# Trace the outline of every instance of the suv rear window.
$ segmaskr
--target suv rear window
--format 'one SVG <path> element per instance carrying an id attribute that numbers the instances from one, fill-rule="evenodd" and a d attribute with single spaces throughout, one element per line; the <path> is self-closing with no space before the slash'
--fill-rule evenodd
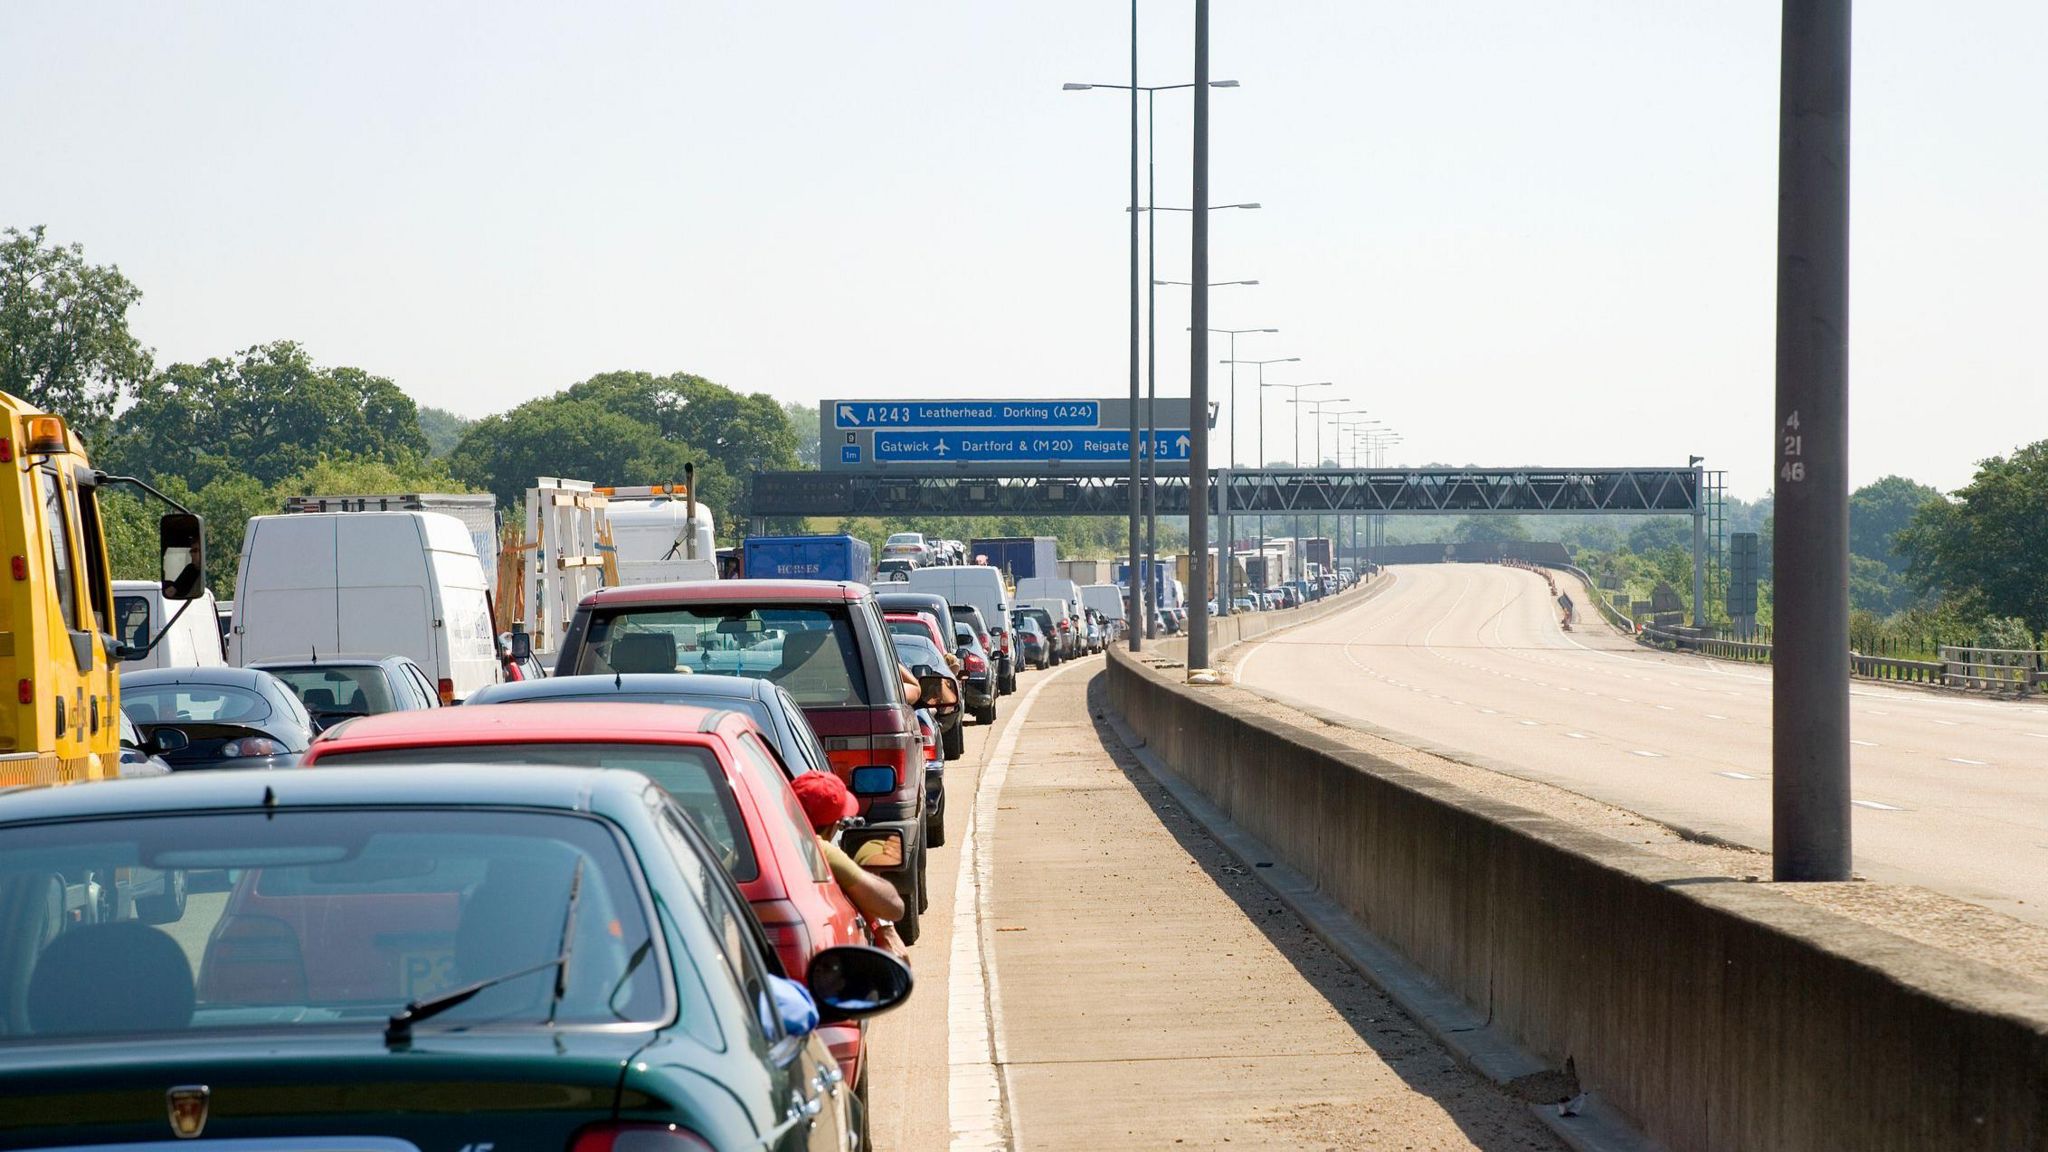
<path id="1" fill-rule="evenodd" d="M 682 672 L 766 679 L 779 685 L 802 707 L 868 706 L 871 697 L 850 615 L 845 605 L 692 605 L 593 612 L 572 673 L 579 674 Z"/>

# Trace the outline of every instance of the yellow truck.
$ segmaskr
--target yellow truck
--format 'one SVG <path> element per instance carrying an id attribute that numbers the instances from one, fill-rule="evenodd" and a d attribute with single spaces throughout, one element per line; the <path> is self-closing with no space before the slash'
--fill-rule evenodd
<path id="1" fill-rule="evenodd" d="M 16 474 L 12 492 L 0 497 L 0 553 L 8 570 L 0 578 L 0 715 L 0 786 L 108 778 L 119 774 L 120 752 L 117 665 L 127 653 L 114 638 L 112 578 L 98 500 L 99 489 L 113 483 L 132 485 L 177 506 L 141 481 L 94 471 L 82 445 L 60 416 L 40 412 L 14 396 L 0 392 L 0 462 Z M 202 530 L 198 517 L 181 508 L 161 518 L 159 530 L 165 600 L 191 601 L 204 591 Z"/>

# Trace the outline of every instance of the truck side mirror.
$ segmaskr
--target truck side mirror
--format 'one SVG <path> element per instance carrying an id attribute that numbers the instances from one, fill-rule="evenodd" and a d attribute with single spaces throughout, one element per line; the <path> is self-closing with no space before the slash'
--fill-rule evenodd
<path id="1" fill-rule="evenodd" d="M 180 511 L 166 514 L 160 518 L 159 535 L 161 562 L 161 594 L 166 601 L 190 601 L 198 598 L 205 592 L 203 529 L 201 517 L 189 512 Z"/>

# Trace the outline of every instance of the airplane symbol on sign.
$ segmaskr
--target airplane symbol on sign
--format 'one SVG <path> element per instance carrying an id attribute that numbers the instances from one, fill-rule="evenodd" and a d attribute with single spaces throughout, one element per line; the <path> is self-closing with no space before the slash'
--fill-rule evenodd
<path id="1" fill-rule="evenodd" d="M 935 453 L 942 457 L 948 453 L 949 449 L 944 439 L 940 439 L 934 449 Z"/>

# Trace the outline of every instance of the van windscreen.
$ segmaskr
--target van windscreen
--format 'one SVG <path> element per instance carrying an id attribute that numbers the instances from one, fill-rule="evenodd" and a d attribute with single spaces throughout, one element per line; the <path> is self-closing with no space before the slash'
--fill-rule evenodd
<path id="1" fill-rule="evenodd" d="M 850 617 L 844 605 L 739 605 L 695 604 L 593 612 L 573 670 L 576 675 L 650 672 L 725 675 L 769 680 L 781 686 L 801 707 L 867 706 L 871 697 Z"/>

